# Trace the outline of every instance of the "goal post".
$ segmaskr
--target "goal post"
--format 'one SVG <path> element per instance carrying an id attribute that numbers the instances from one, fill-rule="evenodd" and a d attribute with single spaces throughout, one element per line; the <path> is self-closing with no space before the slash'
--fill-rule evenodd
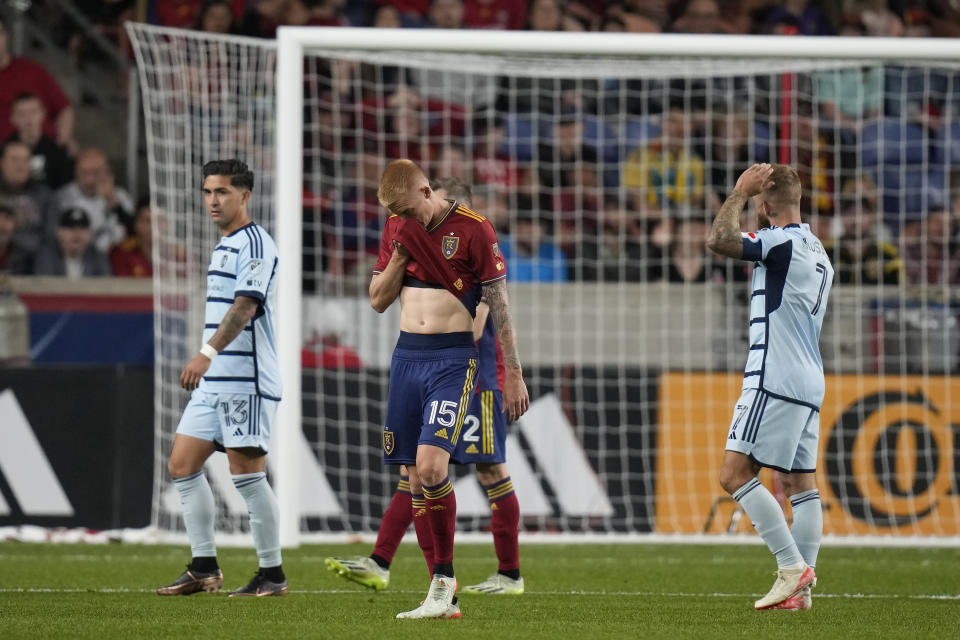
<path id="1" fill-rule="evenodd" d="M 518 340 L 533 403 L 530 414 L 510 429 L 507 461 L 519 494 L 524 532 L 568 539 L 701 539 L 751 531 L 714 479 L 745 359 L 747 273 L 690 250 L 746 162 L 787 160 L 804 176 L 804 215 L 838 252 L 856 234 L 875 234 L 882 269 L 903 270 L 908 258 L 928 273 L 947 271 L 952 259 L 933 242 L 933 222 L 960 188 L 950 180 L 960 146 L 960 41 L 936 40 L 556 33 L 283 27 L 274 42 L 129 24 L 143 87 L 153 205 L 165 211 L 154 233 L 159 246 L 184 244 L 200 269 L 212 236 L 198 199 L 185 195 L 203 154 L 230 152 L 253 158 L 264 188 L 254 190 L 254 217 L 274 234 L 281 257 L 277 338 L 284 385 L 269 467 L 281 505 L 281 544 L 374 532 L 397 479 L 380 461 L 379 450 L 397 309 L 373 313 L 365 296 L 383 213 L 371 195 L 385 162 L 404 155 L 418 160 L 430 176 L 463 174 L 475 187 L 475 204 L 516 252 L 521 225 L 540 226 L 557 253 L 508 266 Z M 953 451 L 960 446 L 960 387 L 950 378 L 958 363 L 957 304 L 949 286 L 862 273 L 834 287 L 821 341 L 829 387 L 822 414 L 819 475 L 828 534 L 873 542 L 927 536 L 940 543 L 960 540 L 960 471 Z M 157 271 L 157 443 L 154 524 L 165 532 L 182 528 L 163 467 L 182 402 L 172 374 L 195 339 L 197 307 L 182 308 L 185 299 L 203 300 L 203 281 L 167 253 Z M 480 486 L 467 471 L 455 469 L 460 531 L 485 536 L 489 510 Z M 861 103 L 879 100 L 880 113 L 849 114 L 853 135 L 830 126 L 816 105 L 828 94 Z M 242 534 L 244 512 L 208 468 L 223 506 L 217 526 Z M 851 98 L 841 91 L 856 73 L 869 90 Z M 248 118 L 259 132 L 223 136 Z M 668 154 L 675 158 L 661 173 L 650 168 Z M 523 269 L 551 281 L 524 282 Z"/>

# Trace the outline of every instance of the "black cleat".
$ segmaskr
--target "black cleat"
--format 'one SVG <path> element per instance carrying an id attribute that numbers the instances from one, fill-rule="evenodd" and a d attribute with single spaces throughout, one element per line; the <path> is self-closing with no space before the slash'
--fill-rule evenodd
<path id="1" fill-rule="evenodd" d="M 261 597 L 270 596 L 280 596 L 284 595 L 289 591 L 286 579 L 279 583 L 273 582 L 268 579 L 259 571 L 246 586 L 239 589 L 228 594 L 228 597 L 243 596 Z"/>
<path id="2" fill-rule="evenodd" d="M 188 564 L 187 569 L 176 581 L 169 585 L 160 587 L 155 591 L 159 595 L 188 595 L 203 591 L 208 593 L 219 592 L 223 583 L 223 573 L 218 569 L 212 572 L 200 572 L 191 570 Z"/>

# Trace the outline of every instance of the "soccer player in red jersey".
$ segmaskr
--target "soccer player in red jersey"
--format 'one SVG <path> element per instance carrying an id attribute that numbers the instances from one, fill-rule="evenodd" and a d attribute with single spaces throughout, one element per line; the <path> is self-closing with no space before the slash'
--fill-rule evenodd
<path id="1" fill-rule="evenodd" d="M 447 467 L 462 431 L 475 385 L 477 351 L 473 336 L 474 315 L 481 295 L 487 300 L 505 362 L 504 405 L 511 420 L 520 417 L 530 405 L 517 352 L 506 287 L 506 268 L 491 222 L 460 204 L 446 200 L 433 190 L 419 167 L 408 159 L 390 162 L 382 176 L 377 198 L 393 214 L 386 222 L 380 254 L 370 286 L 371 305 L 381 313 L 399 296 L 401 302 L 400 337 L 393 355 L 383 446 L 385 463 L 407 465 L 411 492 L 424 494 L 428 528 L 434 544 L 433 576 L 427 597 L 418 608 L 397 615 L 401 618 L 440 618 L 451 613 L 458 584 L 452 568 L 456 502 Z"/>

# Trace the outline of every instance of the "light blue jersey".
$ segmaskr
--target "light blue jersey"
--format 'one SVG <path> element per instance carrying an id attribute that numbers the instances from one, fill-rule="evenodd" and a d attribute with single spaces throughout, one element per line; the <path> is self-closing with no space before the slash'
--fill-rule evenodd
<path id="1" fill-rule="evenodd" d="M 275 318 L 278 259 L 276 246 L 268 233 L 261 226 L 251 223 L 222 238 L 213 250 L 207 274 L 207 296 L 203 343 L 209 342 L 237 295 L 257 299 L 261 303 L 254 317 L 240 335 L 213 359 L 199 386 L 200 391 L 209 393 L 254 394 L 266 399 L 278 401 L 281 395 L 281 382 L 275 342 Z"/>
<path id="2" fill-rule="evenodd" d="M 834 274 L 833 268 L 821 243 L 806 224 L 790 224 L 784 228 L 774 227 L 743 235 L 743 259 L 757 262 L 753 273 L 749 331 L 750 347 L 744 374 L 743 389 L 760 389 L 769 396 L 802 404 L 818 410 L 823 402 L 825 385 L 819 343 L 821 328 Z"/>

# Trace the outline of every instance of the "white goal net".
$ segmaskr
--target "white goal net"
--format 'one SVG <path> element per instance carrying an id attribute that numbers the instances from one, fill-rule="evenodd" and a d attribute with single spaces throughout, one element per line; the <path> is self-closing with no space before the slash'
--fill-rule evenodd
<path id="1" fill-rule="evenodd" d="M 565 36 L 546 52 L 483 54 L 321 47 L 322 38 L 306 38 L 297 73 L 280 76 L 279 85 L 302 100 L 293 117 L 275 102 L 276 43 L 130 25 L 144 92 L 151 184 L 161 261 L 155 277 L 157 442 L 154 522 L 164 531 L 182 527 L 164 463 L 186 395 L 177 386 L 178 371 L 199 340 L 204 296 L 203 268 L 215 236 L 199 198 L 199 166 L 210 158 L 237 156 L 251 163 L 256 175 L 253 216 L 278 237 L 277 218 L 301 245 L 302 272 L 280 270 L 303 299 L 293 314 L 301 393 L 283 399 L 299 407 L 301 425 L 278 425 L 294 440 L 278 463 L 294 468 L 300 533 L 375 532 L 396 483 L 396 470 L 383 467 L 380 451 L 390 354 L 398 331 L 397 304 L 381 316 L 371 310 L 366 293 L 384 218 L 375 196 L 380 171 L 392 158 L 407 157 L 419 162 L 430 177 L 457 176 L 473 186 L 473 209 L 493 220 L 506 256 L 520 352 L 532 400 L 530 413 L 510 428 L 507 459 L 527 532 L 693 534 L 749 531 L 716 479 L 746 355 L 750 264 L 721 261 L 703 245 L 711 218 L 742 170 L 757 160 L 795 165 L 804 183 L 803 215 L 830 251 L 837 274 L 821 342 L 827 378 L 818 467 L 826 534 L 960 536 L 960 402 L 952 374 L 958 367 L 957 309 L 952 286 L 960 281 L 960 252 L 954 230 L 960 209 L 960 65 L 946 61 L 912 62 L 823 57 L 822 51 L 791 58 L 672 57 L 557 54 Z M 470 469 L 456 468 L 459 528 L 483 531 L 490 509 Z M 221 529 L 242 531 L 245 508 L 215 463 L 209 470 L 222 502 Z M 283 177 L 302 191 L 302 210 L 276 210 L 274 187 Z M 275 148 L 302 163 L 302 176 L 276 175 Z M 276 119 L 302 129 L 302 145 L 276 138 Z M 779 491 L 776 478 L 766 471 L 760 478 Z M 360 30 L 356 43 L 379 39 Z"/>

